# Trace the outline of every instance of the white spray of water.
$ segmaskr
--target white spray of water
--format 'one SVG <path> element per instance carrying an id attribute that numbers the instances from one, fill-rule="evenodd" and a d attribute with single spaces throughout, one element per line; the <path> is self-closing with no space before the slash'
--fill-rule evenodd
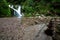
<path id="1" fill-rule="evenodd" d="M 21 18 L 22 16 L 21 11 L 21 7 L 22 6 L 18 5 L 18 9 L 16 9 L 12 6 L 14 5 L 9 5 L 10 8 L 14 10 L 14 15 L 17 15 L 18 18 Z"/>

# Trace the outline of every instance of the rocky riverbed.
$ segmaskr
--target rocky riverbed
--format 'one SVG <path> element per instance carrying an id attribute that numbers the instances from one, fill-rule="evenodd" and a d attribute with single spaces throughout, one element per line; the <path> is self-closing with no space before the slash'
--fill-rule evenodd
<path id="1" fill-rule="evenodd" d="M 52 39 L 50 39 L 51 38 L 44 34 L 44 31 L 47 28 L 46 23 L 41 22 L 40 19 L 36 18 L 36 19 L 31 19 L 30 17 L 29 19 L 27 18 L 27 19 L 19 19 L 19 18 L 0 18 L 0 40 L 44 40 L 45 39 L 46 40 L 46 39 L 49 40 L 49 39 L 52 40 Z M 49 38 L 47 39 L 47 37 Z M 44 35 L 43 34 L 44 34 Z M 38 36 L 37 35 L 38 35 Z M 45 35 L 45 36 L 44 35 Z M 37 37 L 36 36 L 37 36 Z"/>

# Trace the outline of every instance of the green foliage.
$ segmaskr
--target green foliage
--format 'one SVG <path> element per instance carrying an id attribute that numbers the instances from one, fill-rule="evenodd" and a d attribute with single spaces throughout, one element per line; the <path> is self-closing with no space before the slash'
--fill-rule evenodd
<path id="1" fill-rule="evenodd" d="M 59 9 L 57 6 L 58 9 L 55 8 L 54 9 L 54 5 L 58 6 L 57 5 L 53 3 L 60 2 L 60 0 L 16 0 L 18 1 L 13 0 L 9 1 L 11 0 L 7 0 L 8 3 L 16 5 L 17 4 L 21 5 L 22 7 L 22 12 L 23 12 L 25 16 L 30 17 L 28 16 L 38 16 L 42 14 L 46 16 L 56 16 L 58 14 L 59 14 L 60 9 L 59 11 L 58 8 Z M 59 12 L 55 15 L 55 11 L 57 12 Z M 51 12 L 51 10 L 52 10 L 52 11 Z M 37 14 L 38 14 L 39 15 L 37 15 Z"/>
<path id="2" fill-rule="evenodd" d="M 10 10 L 6 1 L 7 0 L 1 0 L 0 3 L 0 17 L 6 17 L 11 16 L 10 11 Z"/>
<path id="3" fill-rule="evenodd" d="M 27 0 L 6 0 L 8 3 L 16 5 L 16 4 L 20 4 L 20 5 Z"/>
<path id="4" fill-rule="evenodd" d="M 31 16 L 38 16 L 36 14 L 39 14 L 40 16 L 42 14 L 46 16 L 56 16 L 57 14 L 55 15 L 55 11 L 59 12 L 57 11 L 59 8 L 58 9 L 54 9 L 54 7 L 53 6 L 55 5 L 54 2 L 59 2 L 59 0 L 40 0 L 40 1 L 39 0 L 26 0 L 23 4 L 24 7 L 22 7 L 22 12 L 24 12 L 25 13 L 25 15 L 29 15 L 30 14 Z M 51 11 L 48 13 L 48 11 Z M 52 10 L 52 11 L 49 10 Z M 60 11 L 60 10 L 59 11 Z M 52 11 L 53 11 L 53 12 Z"/>

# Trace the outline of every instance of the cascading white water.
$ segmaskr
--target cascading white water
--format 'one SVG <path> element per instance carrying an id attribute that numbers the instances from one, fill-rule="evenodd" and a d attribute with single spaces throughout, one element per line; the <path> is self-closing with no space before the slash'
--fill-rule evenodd
<path id="1" fill-rule="evenodd" d="M 19 7 L 16 9 L 12 6 L 14 5 L 9 5 L 10 8 L 14 10 L 14 15 L 16 15 L 16 17 L 21 18 L 22 16 L 21 10 L 21 6 L 20 5 L 16 5 Z"/>

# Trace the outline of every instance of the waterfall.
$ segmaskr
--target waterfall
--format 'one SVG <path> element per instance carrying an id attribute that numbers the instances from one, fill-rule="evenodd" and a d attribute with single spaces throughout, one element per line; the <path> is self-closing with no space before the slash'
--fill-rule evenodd
<path id="1" fill-rule="evenodd" d="M 17 18 L 21 18 L 22 16 L 21 10 L 21 6 L 20 5 L 16 5 L 17 7 L 17 9 L 15 9 L 13 5 L 9 5 L 10 8 L 14 10 L 14 14 Z"/>

